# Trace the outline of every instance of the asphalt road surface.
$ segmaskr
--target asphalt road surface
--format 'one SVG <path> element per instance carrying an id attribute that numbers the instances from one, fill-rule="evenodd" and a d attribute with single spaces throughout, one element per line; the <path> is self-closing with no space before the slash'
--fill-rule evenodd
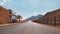
<path id="1" fill-rule="evenodd" d="M 18 24 L 7 26 L 0 27 L 0 34 L 60 34 L 60 29 L 55 27 L 45 25 L 41 24 L 39 24 L 31 22 L 26 22 L 28 23 Z"/>

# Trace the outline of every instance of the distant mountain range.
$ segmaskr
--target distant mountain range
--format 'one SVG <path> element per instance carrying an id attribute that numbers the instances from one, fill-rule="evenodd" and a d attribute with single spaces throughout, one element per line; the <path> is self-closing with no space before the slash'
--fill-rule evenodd
<path id="1" fill-rule="evenodd" d="M 44 15 L 38 15 L 36 16 L 32 16 L 24 20 L 36 20 L 43 16 Z"/>

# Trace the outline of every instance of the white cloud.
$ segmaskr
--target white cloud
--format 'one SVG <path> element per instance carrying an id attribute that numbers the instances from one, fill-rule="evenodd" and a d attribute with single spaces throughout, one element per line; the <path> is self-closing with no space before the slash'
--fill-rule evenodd
<path id="1" fill-rule="evenodd" d="M 41 11 L 37 10 L 33 13 L 33 16 L 35 16 L 39 14 L 41 13 L 39 12 Z"/>
<path id="2" fill-rule="evenodd" d="M 0 5 L 4 5 L 6 3 L 10 1 L 11 0 L 2 0 L 2 2 L 0 2 Z"/>
<path id="3" fill-rule="evenodd" d="M 35 12 L 34 11 L 33 16 L 35 16 L 39 13 Z"/>
<path id="4" fill-rule="evenodd" d="M 11 1 L 9 0 L 3 0 L 3 2 L 6 2 L 4 3 Z"/>
<path id="5" fill-rule="evenodd" d="M 3 2 L 7 2 L 7 0 L 3 0 Z"/>
<path id="6" fill-rule="evenodd" d="M 0 2 L 0 5 L 4 5 L 4 2 Z"/>

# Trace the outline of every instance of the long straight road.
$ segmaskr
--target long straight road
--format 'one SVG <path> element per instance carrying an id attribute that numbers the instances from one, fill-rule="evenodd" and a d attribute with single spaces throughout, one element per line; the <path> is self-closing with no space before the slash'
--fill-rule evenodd
<path id="1" fill-rule="evenodd" d="M 0 34 L 60 34 L 60 29 L 55 27 L 45 25 L 41 24 L 39 24 L 31 22 L 26 22 L 28 23 L 18 24 L 7 26 L 0 27 Z"/>

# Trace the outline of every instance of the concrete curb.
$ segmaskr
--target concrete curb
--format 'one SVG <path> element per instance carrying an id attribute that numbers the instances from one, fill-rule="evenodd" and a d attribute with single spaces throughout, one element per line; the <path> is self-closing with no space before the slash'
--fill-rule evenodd
<path id="1" fill-rule="evenodd" d="M 15 24 L 19 24 L 17 23 L 12 23 L 8 24 L 1 24 L 0 27 L 5 26 L 14 25 Z"/>

